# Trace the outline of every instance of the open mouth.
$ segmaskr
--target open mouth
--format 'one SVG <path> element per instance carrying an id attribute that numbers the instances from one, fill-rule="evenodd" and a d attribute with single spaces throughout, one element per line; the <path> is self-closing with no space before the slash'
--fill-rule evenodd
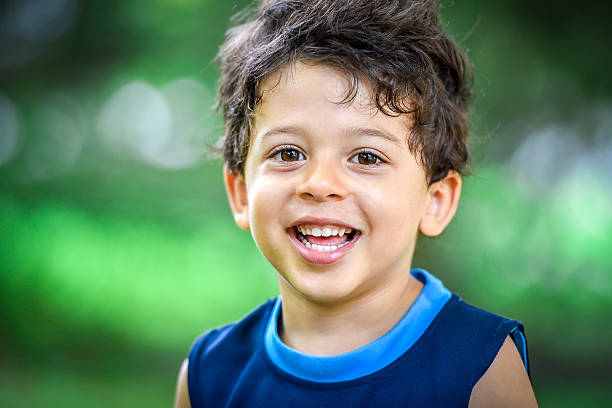
<path id="1" fill-rule="evenodd" d="M 296 236 L 307 248 L 321 252 L 332 252 L 348 244 L 354 239 L 358 232 L 357 230 L 348 228 L 314 227 L 297 226 L 295 228 Z"/>
<path id="2" fill-rule="evenodd" d="M 297 225 L 289 229 L 289 236 L 300 254 L 309 262 L 317 264 L 328 264 L 336 261 L 344 256 L 354 245 L 358 240 L 361 233 L 357 230 L 349 227 L 310 225 Z"/>

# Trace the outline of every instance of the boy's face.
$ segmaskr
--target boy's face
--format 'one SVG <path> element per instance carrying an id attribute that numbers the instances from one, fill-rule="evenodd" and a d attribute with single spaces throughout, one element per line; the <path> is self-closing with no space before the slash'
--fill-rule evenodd
<path id="1" fill-rule="evenodd" d="M 405 281 L 409 272 L 418 229 L 440 209 L 439 189 L 428 187 L 425 173 L 411 153 L 405 140 L 409 129 L 409 118 L 386 116 L 372 107 L 368 88 L 361 83 L 356 100 L 349 104 L 338 104 L 346 94 L 347 79 L 340 73 L 326 66 L 297 63 L 268 78 L 262 85 L 263 97 L 257 109 L 243 178 L 226 172 L 226 181 L 234 215 L 240 227 L 251 230 L 258 248 L 279 273 L 282 296 L 300 295 L 316 302 L 334 303 L 353 299 L 372 293 L 383 293 L 396 282 Z"/>

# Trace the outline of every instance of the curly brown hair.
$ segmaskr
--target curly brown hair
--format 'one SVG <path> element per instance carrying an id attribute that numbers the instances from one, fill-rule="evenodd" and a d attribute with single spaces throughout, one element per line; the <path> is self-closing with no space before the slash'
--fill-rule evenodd
<path id="1" fill-rule="evenodd" d="M 467 105 L 471 95 L 472 69 L 468 58 L 441 28 L 436 0 L 262 0 L 250 21 L 229 29 L 218 56 L 221 63 L 221 77 L 219 91 L 219 106 L 224 117 L 225 135 L 220 141 L 225 161 L 232 172 L 243 172 L 250 141 L 250 134 L 255 110 L 261 98 L 259 86 L 264 79 L 284 66 L 302 60 L 325 64 L 343 72 L 349 81 L 349 91 L 342 103 L 350 103 L 356 95 L 360 81 L 371 87 L 374 105 L 382 112 L 390 116 L 412 114 L 412 126 L 406 142 L 423 167 L 430 183 L 441 180 L 451 169 L 463 174 L 469 159 L 467 113 Z"/>

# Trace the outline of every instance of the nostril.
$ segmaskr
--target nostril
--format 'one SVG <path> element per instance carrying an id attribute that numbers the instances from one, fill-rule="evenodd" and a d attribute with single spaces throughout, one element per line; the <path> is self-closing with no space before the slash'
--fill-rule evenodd
<path id="1" fill-rule="evenodd" d="M 315 200 L 319 201 L 326 200 L 340 200 L 344 199 L 342 194 L 333 193 L 323 194 L 319 194 L 311 192 L 301 192 L 303 193 L 298 193 L 299 196 L 305 199 Z"/>
<path id="2" fill-rule="evenodd" d="M 296 190 L 296 194 L 304 198 L 319 200 L 332 199 L 341 199 L 347 195 L 347 190 L 344 186 L 339 184 L 323 183 L 313 184 L 315 183 L 308 183 L 298 187 Z"/>

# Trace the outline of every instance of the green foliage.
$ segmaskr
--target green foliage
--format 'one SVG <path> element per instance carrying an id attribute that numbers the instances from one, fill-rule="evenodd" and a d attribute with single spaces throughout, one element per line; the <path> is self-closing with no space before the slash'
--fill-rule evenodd
<path id="1" fill-rule="evenodd" d="M 74 208 L 48 203 L 26 210 L 3 198 L 0 212 L 2 229 L 8 238 L 0 242 L 0 254 L 5 272 L 2 285 L 4 310 L 12 310 L 5 318 L 13 324 L 13 333 L 22 343 L 37 339 L 36 333 L 46 325 L 44 320 L 31 324 L 38 317 L 29 315 L 32 299 L 44 306 L 44 317 L 54 315 L 63 317 L 62 326 L 70 328 L 69 336 L 98 325 L 118 334 L 127 341 L 164 349 L 186 349 L 197 334 L 207 328 L 234 320 L 265 299 L 275 295 L 275 275 L 256 250 L 248 233 L 238 230 L 229 219 L 211 220 L 198 232 L 185 233 L 157 224 L 95 216 Z M 48 346 L 55 346 L 64 339 L 56 333 L 47 333 Z"/>

